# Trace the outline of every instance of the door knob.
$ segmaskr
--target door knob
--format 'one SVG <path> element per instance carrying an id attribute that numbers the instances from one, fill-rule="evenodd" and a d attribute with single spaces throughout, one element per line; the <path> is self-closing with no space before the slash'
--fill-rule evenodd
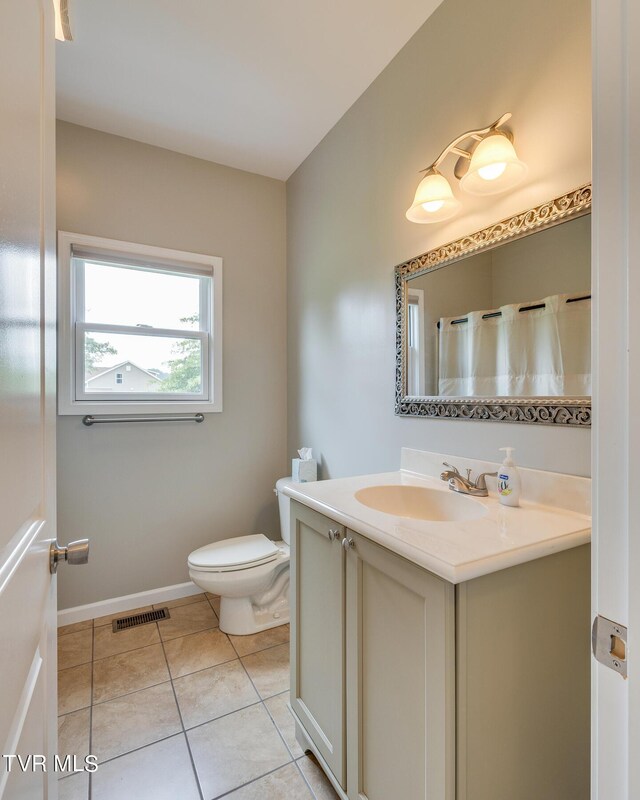
<path id="1" fill-rule="evenodd" d="M 51 544 L 50 549 L 50 572 L 55 575 L 59 561 L 63 560 L 72 565 L 87 564 L 89 557 L 89 539 L 82 539 L 71 542 L 66 546 L 62 546 L 58 545 L 57 541 Z"/>
<path id="2" fill-rule="evenodd" d="M 347 551 L 350 549 L 355 547 L 355 542 L 353 538 L 349 537 L 345 537 L 342 541 L 342 545 L 345 551 Z"/>

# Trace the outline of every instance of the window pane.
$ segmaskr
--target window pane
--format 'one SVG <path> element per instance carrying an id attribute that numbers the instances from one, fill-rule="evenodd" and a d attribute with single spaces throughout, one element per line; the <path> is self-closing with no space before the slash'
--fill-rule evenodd
<path id="1" fill-rule="evenodd" d="M 85 393 L 150 393 L 201 394 L 203 386 L 201 340 L 197 339 L 110 333 L 86 332 L 84 344 L 85 379 Z"/>
<path id="2" fill-rule="evenodd" d="M 200 281 L 209 282 L 210 278 L 206 277 L 172 274 L 168 272 L 147 270 L 106 264 L 85 260 L 85 321 L 105 324 L 199 330 Z"/>

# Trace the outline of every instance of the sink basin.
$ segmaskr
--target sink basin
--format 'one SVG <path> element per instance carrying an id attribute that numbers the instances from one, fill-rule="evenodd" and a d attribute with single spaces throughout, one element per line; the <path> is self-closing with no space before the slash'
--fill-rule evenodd
<path id="1" fill-rule="evenodd" d="M 450 522 L 479 519 L 487 513 L 486 507 L 476 500 L 453 492 L 433 489 L 425 487 L 405 485 L 379 485 L 362 489 L 355 492 L 355 499 L 367 507 L 392 515 L 413 519 Z"/>

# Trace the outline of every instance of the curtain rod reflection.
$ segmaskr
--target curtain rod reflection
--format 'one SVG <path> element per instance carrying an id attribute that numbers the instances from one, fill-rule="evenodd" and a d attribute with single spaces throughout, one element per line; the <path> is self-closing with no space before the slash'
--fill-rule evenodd
<path id="1" fill-rule="evenodd" d="M 518 310 L 522 312 L 541 309 L 545 308 L 545 303 L 540 303 L 522 307 Z M 568 298 L 566 301 L 567 304 L 591 299 L 591 294 L 573 298 Z M 486 319 L 503 316 L 501 311 L 496 311 L 494 312 L 490 312 L 482 315 L 482 319 Z M 452 320 L 450 324 L 454 325 L 468 322 L 468 317 Z M 440 321 L 437 321 L 437 328 L 440 329 Z"/>

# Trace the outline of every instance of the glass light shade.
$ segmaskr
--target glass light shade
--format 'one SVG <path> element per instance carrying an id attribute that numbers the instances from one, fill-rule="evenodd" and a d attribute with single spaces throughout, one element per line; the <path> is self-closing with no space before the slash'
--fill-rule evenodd
<path id="1" fill-rule="evenodd" d="M 474 195 L 488 195 L 500 193 L 512 188 L 522 181 L 527 173 L 527 165 L 518 159 L 514 146 L 507 136 L 499 132 L 494 132 L 479 142 L 473 152 L 467 173 L 461 178 L 461 185 L 464 190 Z"/>
<path id="2" fill-rule="evenodd" d="M 459 209 L 460 203 L 454 196 L 450 184 L 443 175 L 434 171 L 424 177 L 417 188 L 413 203 L 406 213 L 407 220 L 418 223 L 433 223 L 443 221 L 453 216 Z"/>

